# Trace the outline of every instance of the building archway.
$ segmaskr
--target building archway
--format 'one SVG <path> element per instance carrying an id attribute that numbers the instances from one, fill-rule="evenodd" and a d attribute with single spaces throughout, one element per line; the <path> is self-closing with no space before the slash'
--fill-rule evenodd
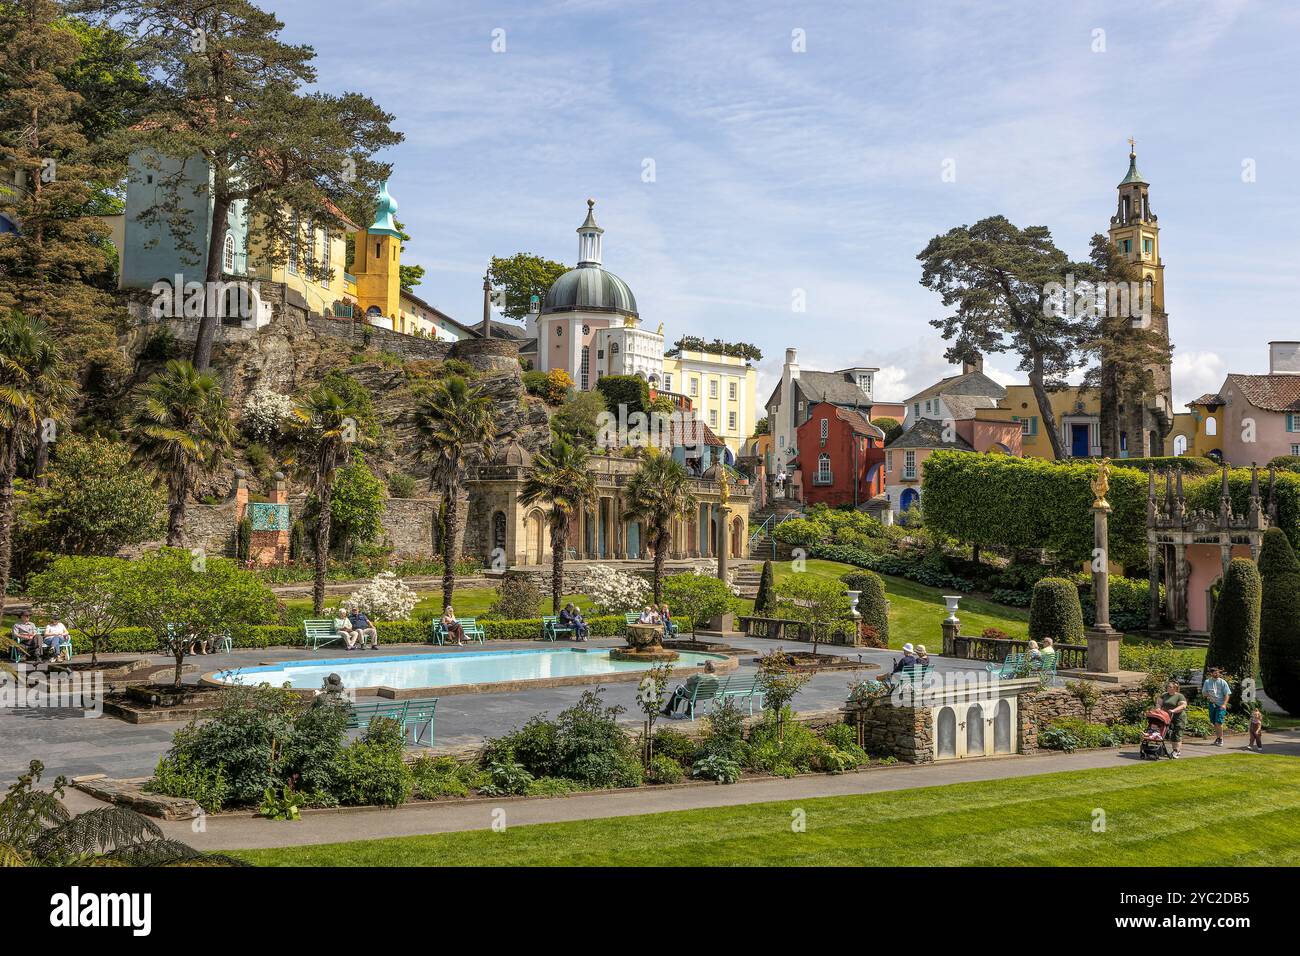
<path id="1" fill-rule="evenodd" d="M 1188 440 L 1185 435 L 1180 434 L 1173 437 L 1173 456 L 1184 456 L 1187 452 Z"/>
<path id="2" fill-rule="evenodd" d="M 736 558 L 744 557 L 744 540 L 743 529 L 744 523 L 742 518 L 738 515 L 732 517 L 730 526 L 729 543 L 729 557 Z"/>
<path id="3" fill-rule="evenodd" d="M 910 510 L 919 503 L 919 493 L 913 488 L 908 488 L 903 490 L 900 496 L 900 510 L 905 512 Z"/>
<path id="4" fill-rule="evenodd" d="M 526 559 L 528 563 L 541 565 L 544 561 L 545 535 L 545 520 L 541 510 L 535 509 L 526 517 Z"/>
<path id="5" fill-rule="evenodd" d="M 507 539 L 507 526 L 505 512 L 497 511 L 492 515 L 491 536 L 491 547 L 494 555 L 506 555 Z"/>

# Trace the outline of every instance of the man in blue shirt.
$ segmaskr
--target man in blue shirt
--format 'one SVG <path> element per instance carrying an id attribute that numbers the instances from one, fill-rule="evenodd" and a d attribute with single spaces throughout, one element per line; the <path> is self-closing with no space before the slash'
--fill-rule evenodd
<path id="1" fill-rule="evenodd" d="M 1231 692 L 1229 684 L 1222 676 L 1219 668 L 1213 666 L 1207 670 L 1200 694 L 1206 699 L 1210 721 L 1214 728 L 1216 736 L 1214 746 L 1222 746 L 1223 726 L 1226 716 L 1226 711 Z"/>
<path id="2" fill-rule="evenodd" d="M 349 619 L 352 629 L 356 634 L 361 646 L 365 648 L 367 635 L 370 639 L 370 648 L 378 649 L 378 637 L 377 630 L 371 623 L 366 615 L 359 608 L 353 607 L 350 611 Z"/>

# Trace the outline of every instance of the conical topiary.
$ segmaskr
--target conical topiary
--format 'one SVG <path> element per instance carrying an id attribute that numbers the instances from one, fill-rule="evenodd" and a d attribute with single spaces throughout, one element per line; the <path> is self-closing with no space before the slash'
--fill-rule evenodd
<path id="1" fill-rule="evenodd" d="M 1028 631 L 1030 638 L 1038 641 L 1050 637 L 1056 643 L 1081 643 L 1085 635 L 1081 606 L 1077 587 L 1073 582 L 1063 578 L 1042 578 L 1033 586 Z"/>
<path id="2" fill-rule="evenodd" d="M 849 590 L 860 591 L 857 607 L 862 621 L 877 634 L 877 647 L 888 647 L 889 634 L 888 605 L 883 579 L 877 573 L 867 570 L 861 570 L 842 575 L 841 579 Z"/>
<path id="3" fill-rule="evenodd" d="M 1242 684 L 1245 679 L 1254 679 L 1258 671 L 1261 599 L 1261 575 L 1254 562 L 1246 558 L 1234 558 L 1230 563 L 1221 588 L 1219 600 L 1215 610 L 1205 662 L 1206 671 L 1217 666 L 1233 686 L 1232 704 L 1240 704 Z"/>
<path id="4" fill-rule="evenodd" d="M 1262 686 L 1270 698 L 1289 714 L 1300 717 L 1300 563 L 1284 531 L 1279 528 L 1271 528 L 1265 534 L 1258 564 L 1262 585 L 1259 643 L 1259 662 Z"/>
<path id="5" fill-rule="evenodd" d="M 774 573 L 771 560 L 765 560 L 763 565 L 754 607 L 754 615 L 762 617 L 770 616 L 775 601 L 774 580 Z"/>

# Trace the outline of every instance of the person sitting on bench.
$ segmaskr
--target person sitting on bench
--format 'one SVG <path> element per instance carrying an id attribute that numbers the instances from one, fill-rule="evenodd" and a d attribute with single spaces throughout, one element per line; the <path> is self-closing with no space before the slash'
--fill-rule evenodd
<path id="1" fill-rule="evenodd" d="M 11 634 L 12 638 L 21 648 L 31 660 L 38 662 L 41 658 L 41 651 L 42 645 L 36 627 L 31 620 L 31 611 L 24 610 L 12 628 Z"/>
<path id="2" fill-rule="evenodd" d="M 62 659 L 64 654 L 68 653 L 68 645 L 64 643 L 69 639 L 69 632 L 66 626 L 62 621 L 58 614 L 52 616 L 49 624 L 45 627 L 44 640 L 47 656 Z"/>
<path id="3" fill-rule="evenodd" d="M 706 661 L 703 674 L 692 675 L 684 684 L 678 685 L 662 711 L 665 716 L 672 717 L 679 705 L 684 707 L 688 705 L 701 681 L 707 679 L 716 680 L 716 668 L 713 661 Z"/>
<path id="4" fill-rule="evenodd" d="M 352 629 L 355 633 L 361 646 L 366 646 L 366 639 L 369 635 L 371 648 L 377 649 L 379 645 L 377 629 L 372 624 L 366 615 L 359 608 L 353 607 L 349 616 L 349 621 Z"/>
<path id="5" fill-rule="evenodd" d="M 570 602 L 563 608 L 558 617 L 560 627 L 571 629 L 574 635 L 575 641 L 585 641 L 589 633 L 589 626 L 574 603 Z"/>
<path id="6" fill-rule="evenodd" d="M 351 622 L 344 609 L 341 607 L 332 621 L 333 632 L 340 635 L 344 641 L 346 649 L 355 649 L 359 642 L 359 634 L 351 627 Z"/>
<path id="7" fill-rule="evenodd" d="M 669 607 L 666 603 L 662 603 L 659 610 L 661 620 L 664 628 L 664 637 L 669 638 L 673 637 L 677 634 L 678 628 L 673 622 Z"/>
<path id="8" fill-rule="evenodd" d="M 449 605 L 445 607 L 440 623 L 449 637 L 454 637 L 457 646 L 464 646 L 464 630 L 457 620 L 453 607 Z"/>
<path id="9" fill-rule="evenodd" d="M 913 646 L 910 642 L 903 645 L 903 656 L 895 662 L 892 669 L 892 673 L 896 674 L 902 671 L 906 668 L 912 668 L 919 662 Z"/>

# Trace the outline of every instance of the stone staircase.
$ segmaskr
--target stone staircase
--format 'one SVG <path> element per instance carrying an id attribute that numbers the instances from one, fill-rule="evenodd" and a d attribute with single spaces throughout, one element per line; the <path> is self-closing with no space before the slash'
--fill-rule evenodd
<path id="1" fill-rule="evenodd" d="M 791 560 L 792 546 L 772 538 L 769 527 L 752 545 L 749 556 L 752 560 L 761 561 L 765 560 L 784 561 Z M 752 514 L 750 520 L 750 529 L 757 529 L 773 518 L 771 527 L 789 515 L 802 512 L 801 504 L 786 499 L 776 499 L 759 511 Z"/>
<path id="2" fill-rule="evenodd" d="M 732 575 L 731 584 L 739 597 L 752 600 L 757 597 L 761 576 L 762 565 L 747 564 L 737 568 Z"/>

